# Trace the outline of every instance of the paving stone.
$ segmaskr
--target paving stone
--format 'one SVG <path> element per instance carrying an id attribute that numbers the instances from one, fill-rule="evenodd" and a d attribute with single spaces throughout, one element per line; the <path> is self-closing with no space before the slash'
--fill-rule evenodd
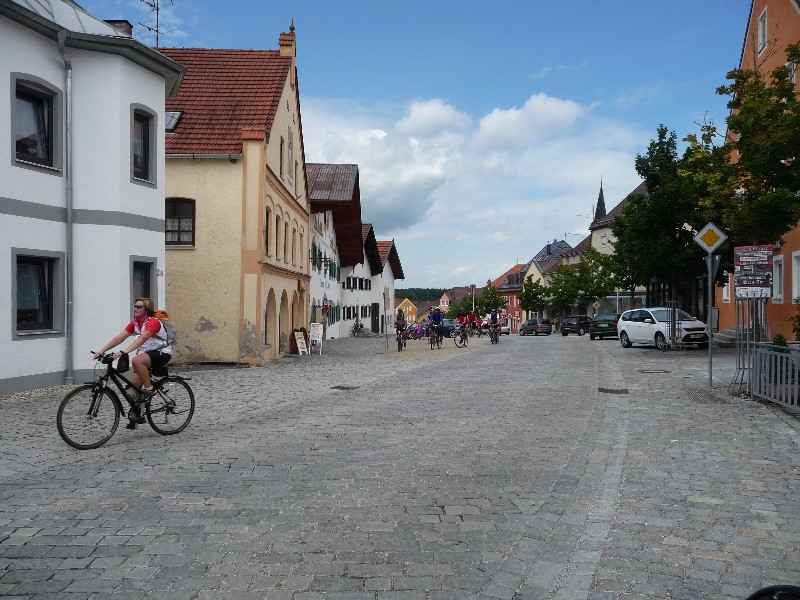
<path id="1" fill-rule="evenodd" d="M 9 468 L 0 475 L 0 595 L 84 600 L 100 598 L 334 600 L 482 600 L 667 598 L 689 600 L 740 599 L 760 584 L 800 580 L 800 516 L 795 505 L 800 421 L 778 408 L 739 397 L 712 404 L 695 400 L 708 393 L 706 352 L 659 352 L 649 348 L 622 349 L 615 341 L 590 342 L 580 337 L 511 338 L 496 346 L 477 342 L 462 350 L 432 351 L 421 343 L 391 354 L 382 338 L 351 338 L 326 342 L 324 355 L 285 358 L 260 368 L 199 370 L 191 374 L 199 404 L 191 425 L 178 436 L 161 437 L 143 426 L 134 432 L 120 431 L 99 451 L 72 451 L 52 430 L 42 435 L 42 423 L 50 424 L 60 395 L 44 391 L 33 401 L 20 397 L 0 398 L 0 417 L 6 426 L 0 448 Z M 715 396 L 723 396 L 735 369 L 735 354 L 722 350 L 715 357 Z M 458 387 L 450 373 L 492 374 Z M 629 390 L 625 395 L 603 394 L 598 388 Z M 419 387 L 397 386 L 397 381 L 421 381 Z"/>

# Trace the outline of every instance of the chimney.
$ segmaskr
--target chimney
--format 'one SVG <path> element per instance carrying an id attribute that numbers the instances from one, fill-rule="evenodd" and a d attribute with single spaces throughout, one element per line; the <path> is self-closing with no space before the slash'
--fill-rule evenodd
<path id="1" fill-rule="evenodd" d="M 129 21 L 125 20 L 105 20 L 105 22 L 112 26 L 115 29 L 122 35 L 129 37 L 132 37 L 132 25 Z"/>

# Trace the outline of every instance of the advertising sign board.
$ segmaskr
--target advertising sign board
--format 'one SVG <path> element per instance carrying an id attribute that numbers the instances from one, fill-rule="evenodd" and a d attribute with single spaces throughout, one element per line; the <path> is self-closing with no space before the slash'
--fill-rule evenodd
<path id="1" fill-rule="evenodd" d="M 761 245 L 757 246 L 740 246 L 734 248 L 734 277 L 736 298 L 772 297 L 773 260 L 773 253 L 777 246 L 773 245 Z"/>

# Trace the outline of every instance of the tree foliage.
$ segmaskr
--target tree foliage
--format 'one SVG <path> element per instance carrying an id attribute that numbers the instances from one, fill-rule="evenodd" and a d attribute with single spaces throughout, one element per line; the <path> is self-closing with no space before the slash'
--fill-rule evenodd
<path id="1" fill-rule="evenodd" d="M 540 281 L 533 281 L 532 277 L 527 277 L 523 284 L 523 290 L 518 296 L 520 307 L 527 312 L 535 312 L 542 313 L 549 299 L 549 295 L 548 288 L 542 285 Z"/>
<path id="2" fill-rule="evenodd" d="M 560 264 L 556 270 L 550 278 L 548 289 L 551 302 L 556 311 L 562 313 L 574 304 L 579 295 L 580 291 L 579 277 L 576 271 L 566 265 Z"/>
<path id="3" fill-rule="evenodd" d="M 759 69 L 734 69 L 726 75 L 732 83 L 717 88 L 717 94 L 731 96 L 727 106 L 732 111 L 726 120 L 728 132 L 723 144 L 714 145 L 721 137 L 713 123 L 702 125 L 700 135 L 687 136 L 688 145 L 685 173 L 704 189 L 699 198 L 700 204 L 716 214 L 720 226 L 728 232 L 733 245 L 775 243 L 800 221 L 800 164 L 797 154 L 800 143 L 800 105 L 788 64 L 800 65 L 800 41 L 787 47 L 787 63 L 766 74 Z"/>
<path id="4" fill-rule="evenodd" d="M 654 278 L 671 284 L 672 293 L 677 294 L 677 284 L 680 280 L 690 279 L 705 272 L 704 253 L 694 241 L 695 232 L 707 223 L 707 215 L 698 204 L 696 199 L 697 183 L 681 171 L 682 161 L 678 156 L 675 134 L 662 125 L 658 128 L 657 139 L 651 141 L 645 154 L 636 156 L 636 170 L 647 184 L 648 194 L 633 196 L 611 226 L 615 237 L 614 250 L 619 256 L 616 261 L 626 267 L 625 274 L 638 284 L 647 284 Z"/>
<path id="5" fill-rule="evenodd" d="M 582 257 L 577 269 L 578 283 L 578 299 L 587 302 L 592 302 L 597 299 L 605 297 L 613 293 L 616 287 L 612 255 L 603 254 L 591 247 Z"/>
<path id="6" fill-rule="evenodd" d="M 492 285 L 491 280 L 487 280 L 487 284 L 482 293 L 476 302 L 476 313 L 480 315 L 485 315 L 489 313 L 495 308 L 505 307 L 507 303 L 506 298 L 502 295 L 498 293 L 497 289 Z"/>

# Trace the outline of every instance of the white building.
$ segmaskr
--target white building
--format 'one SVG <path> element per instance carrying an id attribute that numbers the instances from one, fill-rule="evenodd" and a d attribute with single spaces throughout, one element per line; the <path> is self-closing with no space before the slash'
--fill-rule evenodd
<path id="1" fill-rule="evenodd" d="M 0 145 L 0 250 L 4 258 L 0 262 L 0 348 L 0 394 L 87 379 L 93 364 L 89 355 L 122 329 L 130 319 L 132 300 L 139 295 L 152 297 L 159 306 L 164 306 L 164 98 L 178 89 L 184 68 L 131 38 L 129 22 L 115 22 L 127 32 L 89 15 L 73 3 L 62 0 L 0 0 L 0 37 L 5 51 L 0 54 L 0 122 L 4 123 Z"/>

